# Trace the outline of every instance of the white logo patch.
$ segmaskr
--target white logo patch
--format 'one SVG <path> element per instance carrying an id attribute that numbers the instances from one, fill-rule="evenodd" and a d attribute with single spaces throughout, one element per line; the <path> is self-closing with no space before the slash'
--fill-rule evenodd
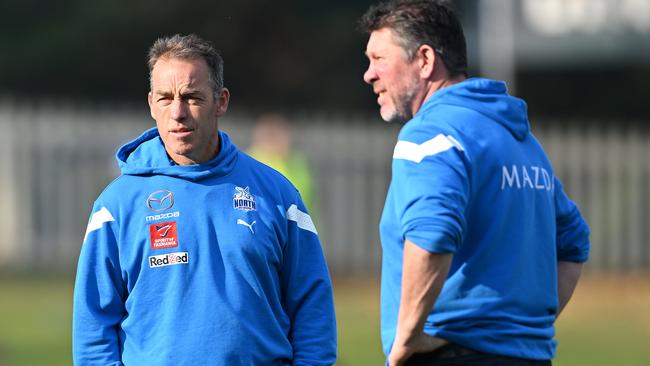
<path id="1" fill-rule="evenodd" d="M 149 261 L 150 268 L 154 268 L 174 265 L 181 264 L 188 264 L 189 260 L 188 252 L 173 252 L 175 253 L 170 253 L 148 257 Z"/>
<path id="2" fill-rule="evenodd" d="M 236 209 L 246 211 L 252 211 L 256 210 L 255 196 L 250 193 L 250 189 L 248 186 L 244 188 L 239 187 L 235 187 L 235 193 L 233 197 L 233 207 Z"/>
<path id="3" fill-rule="evenodd" d="M 175 212 L 163 213 L 164 214 L 150 215 L 146 216 L 145 219 L 146 222 L 150 222 L 159 220 L 164 219 L 178 218 L 180 216 L 180 212 L 178 211 L 173 211 Z"/>
<path id="4" fill-rule="evenodd" d="M 245 221 L 241 219 L 237 219 L 237 224 L 243 225 L 249 228 L 252 234 L 253 233 L 254 235 L 254 231 L 252 226 L 257 222 L 255 221 L 254 221 L 250 224 L 249 224 Z"/>

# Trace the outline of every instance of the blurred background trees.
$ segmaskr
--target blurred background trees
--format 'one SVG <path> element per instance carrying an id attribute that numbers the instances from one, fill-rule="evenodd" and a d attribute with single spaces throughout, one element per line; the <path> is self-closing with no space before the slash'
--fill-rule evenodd
<path id="1" fill-rule="evenodd" d="M 376 113 L 374 97 L 361 78 L 366 66 L 364 53 L 366 36 L 356 30 L 356 20 L 374 0 L 303 1 L 295 0 L 273 1 L 247 0 L 222 2 L 205 0 L 184 1 L 122 0 L 56 0 L 3 1 L 0 7 L 0 94 L 32 99 L 49 98 L 130 103 L 141 103 L 148 89 L 145 51 L 159 35 L 194 32 L 212 41 L 225 57 L 225 80 L 233 95 L 233 108 L 250 110 L 285 109 L 350 111 Z M 509 80 L 512 91 L 528 100 L 532 115 L 636 119 L 650 115 L 646 89 L 650 82 L 650 2 L 643 0 L 548 0 L 498 1 L 456 0 L 456 5 L 466 28 L 472 75 L 485 75 Z"/>

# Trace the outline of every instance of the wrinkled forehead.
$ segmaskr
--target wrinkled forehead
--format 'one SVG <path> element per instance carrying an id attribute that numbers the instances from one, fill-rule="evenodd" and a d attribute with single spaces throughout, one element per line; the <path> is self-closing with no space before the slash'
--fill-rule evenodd
<path id="1" fill-rule="evenodd" d="M 152 84 L 156 87 L 174 86 L 177 87 L 200 87 L 209 83 L 209 75 L 207 63 L 201 58 L 186 59 L 172 58 L 160 58 L 155 64 L 152 71 Z"/>
<path id="2" fill-rule="evenodd" d="M 399 41 L 398 37 L 392 29 L 388 28 L 381 28 L 371 32 L 366 48 L 366 56 L 370 57 L 374 55 L 380 55 L 399 51 L 404 52 L 404 50 L 398 41 Z"/>

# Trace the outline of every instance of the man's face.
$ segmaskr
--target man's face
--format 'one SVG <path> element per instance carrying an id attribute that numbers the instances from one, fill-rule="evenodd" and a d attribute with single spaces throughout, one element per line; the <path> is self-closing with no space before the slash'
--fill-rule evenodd
<path id="1" fill-rule="evenodd" d="M 167 152 L 174 161 L 181 165 L 187 165 L 207 162 L 217 154 L 219 148 L 218 125 L 218 118 L 226 112 L 229 99 L 229 91 L 223 87 L 216 100 L 210 83 L 207 63 L 201 58 L 185 60 L 170 58 L 161 58 L 156 62 L 152 71 L 152 86 L 148 98 L 151 114 L 155 120 L 160 135 L 164 143 Z"/>
<path id="2" fill-rule="evenodd" d="M 369 65 L 364 75 L 364 81 L 372 86 L 374 91 L 378 96 L 377 101 L 380 106 L 380 114 L 385 121 L 408 121 L 415 112 L 414 98 L 420 85 L 417 67 L 417 62 L 408 60 L 406 53 L 394 40 L 393 31 L 388 28 L 382 28 L 371 33 L 366 50 L 366 55 L 369 60 Z"/>

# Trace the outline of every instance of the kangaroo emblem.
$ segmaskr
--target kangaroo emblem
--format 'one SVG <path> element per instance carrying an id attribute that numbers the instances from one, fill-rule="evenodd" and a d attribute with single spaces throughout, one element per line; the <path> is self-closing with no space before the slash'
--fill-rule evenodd
<path id="1" fill-rule="evenodd" d="M 252 234 L 253 233 L 254 235 L 254 231 L 252 226 L 257 222 L 255 221 L 254 221 L 250 224 L 249 224 L 245 221 L 241 219 L 237 219 L 237 224 L 243 225 L 249 228 Z"/>

